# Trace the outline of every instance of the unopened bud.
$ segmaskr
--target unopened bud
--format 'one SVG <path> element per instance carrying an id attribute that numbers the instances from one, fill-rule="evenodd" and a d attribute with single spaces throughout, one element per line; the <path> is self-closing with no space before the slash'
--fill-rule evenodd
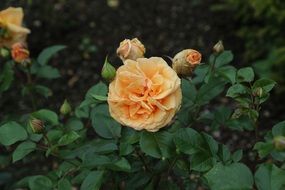
<path id="1" fill-rule="evenodd" d="M 70 113 L 72 109 L 68 101 L 65 99 L 64 103 L 61 105 L 60 109 L 60 113 L 64 115 L 66 115 Z"/>
<path id="2" fill-rule="evenodd" d="M 38 119 L 33 118 L 33 119 L 30 120 L 29 124 L 31 128 L 34 133 L 42 133 L 44 130 L 44 122 Z"/>
<path id="3" fill-rule="evenodd" d="M 214 45 L 213 50 L 215 53 L 220 53 L 224 51 L 224 48 L 223 43 L 221 40 L 219 41 Z"/>
<path id="4" fill-rule="evenodd" d="M 258 97 L 262 97 L 263 93 L 263 89 L 260 87 L 259 87 L 254 90 L 253 95 Z"/>
<path id="5" fill-rule="evenodd" d="M 0 57 L 1 57 L 5 58 L 9 56 L 9 50 L 8 50 L 5 48 L 0 48 Z"/>
<path id="6" fill-rule="evenodd" d="M 17 43 L 13 44 L 11 51 L 11 55 L 13 59 L 16 63 L 21 63 L 25 62 L 25 63 L 29 62 L 29 56 L 30 54 L 28 50 L 23 43 Z"/>
<path id="7" fill-rule="evenodd" d="M 196 66 L 200 64 L 202 57 L 202 56 L 198 51 L 191 49 L 186 49 L 176 54 L 173 59 L 172 67 L 176 72 L 179 75 L 186 76 L 190 76 L 193 72 L 193 71 L 196 67 Z"/>
<path id="8" fill-rule="evenodd" d="M 278 136 L 273 138 L 275 139 L 272 141 L 274 141 L 274 145 L 277 150 L 285 150 L 285 137 L 283 136 Z"/>
<path id="9" fill-rule="evenodd" d="M 108 81 L 110 82 L 111 81 L 115 78 L 116 73 L 116 69 L 108 62 L 107 57 L 106 57 L 101 73 L 102 78 L 103 78 Z"/>
<path id="10" fill-rule="evenodd" d="M 135 38 L 131 40 L 130 39 L 126 39 L 120 43 L 120 45 L 117 50 L 117 54 L 120 58 L 123 62 L 124 61 L 127 59 L 136 60 L 139 58 L 143 58 L 146 50 L 145 49 L 144 45 L 136 38 Z"/>

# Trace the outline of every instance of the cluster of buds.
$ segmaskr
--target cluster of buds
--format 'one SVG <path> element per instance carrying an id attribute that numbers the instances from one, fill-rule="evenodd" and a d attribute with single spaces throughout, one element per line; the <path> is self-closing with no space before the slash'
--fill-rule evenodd
<path id="1" fill-rule="evenodd" d="M 195 68 L 201 63 L 202 57 L 201 53 L 199 51 L 192 49 L 184 49 L 176 54 L 173 59 L 171 57 L 172 63 L 172 67 L 179 76 L 186 77 L 191 76 Z M 123 62 L 128 59 L 137 61 L 136 60 L 139 58 L 143 58 L 146 51 L 146 50 L 142 42 L 136 38 L 132 38 L 134 39 L 126 39 L 122 41 L 117 49 L 117 54 L 119 57 Z M 110 82 L 114 79 L 116 71 L 115 69 L 106 59 L 104 65 L 102 69 L 101 76 L 106 80 Z M 213 49 L 214 53 L 220 54 L 224 51 L 224 47 L 222 41 L 220 41 L 214 45 Z"/>

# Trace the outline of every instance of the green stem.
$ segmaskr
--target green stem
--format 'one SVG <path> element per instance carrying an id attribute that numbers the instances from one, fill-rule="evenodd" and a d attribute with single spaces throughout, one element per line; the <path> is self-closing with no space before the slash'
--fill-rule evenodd
<path id="1" fill-rule="evenodd" d="M 32 105 L 34 111 L 36 111 L 37 107 L 36 99 L 35 98 L 33 93 L 32 88 L 34 85 L 31 74 L 30 66 L 29 68 L 28 66 L 26 74 L 27 76 L 27 84 L 29 88 L 29 92 Z"/>
<path id="2" fill-rule="evenodd" d="M 148 172 L 152 173 L 151 169 L 149 168 L 145 160 L 143 155 L 136 149 L 135 150 L 135 151 L 138 156 L 143 164 L 145 168 Z"/>

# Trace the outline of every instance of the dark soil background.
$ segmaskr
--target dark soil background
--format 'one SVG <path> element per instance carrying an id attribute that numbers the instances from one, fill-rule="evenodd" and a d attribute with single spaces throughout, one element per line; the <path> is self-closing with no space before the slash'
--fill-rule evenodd
<path id="1" fill-rule="evenodd" d="M 40 51 L 47 46 L 59 44 L 67 45 L 67 49 L 59 53 L 57 57 L 53 59 L 51 64 L 60 69 L 62 78 L 46 84 L 53 90 L 54 96 L 47 100 L 42 100 L 49 108 L 58 109 L 65 98 L 66 98 L 75 106 L 82 101 L 87 90 L 100 79 L 100 73 L 106 54 L 112 64 L 118 66 L 122 63 L 116 56 L 115 52 L 119 42 L 126 38 L 138 37 L 144 44 L 147 49 L 147 56 L 172 56 L 179 51 L 186 48 L 198 49 L 204 55 L 210 55 L 213 45 L 219 40 L 223 40 L 225 48 L 232 50 L 235 56 L 234 65 L 239 67 L 251 64 L 242 62 L 242 55 L 245 50 L 244 41 L 236 36 L 236 31 L 240 26 L 240 21 L 235 19 L 235 12 L 229 11 L 212 11 L 211 7 L 222 0 L 117 0 L 98 0 L 94 1 L 88 0 L 32 0 L 28 1 L 22 0 L 1 0 L 0 5 L 1 9 L 11 6 L 20 6 L 24 8 L 25 14 L 25 25 L 32 31 L 28 39 L 29 48 L 33 57 L 37 56 Z M 269 129 L 277 122 L 285 119 L 284 102 L 282 95 L 273 94 L 270 100 L 263 107 L 262 111 L 260 128 Z M 248 149 L 252 144 L 254 133 L 235 133 L 235 142 L 231 142 L 235 147 Z M 17 105 L 13 101 L 18 94 L 12 94 L 4 97 L 3 104 L 0 112 L 12 113 Z M 224 130 L 217 138 L 224 142 L 233 139 L 231 131 Z M 204 56 L 203 60 L 207 62 L 207 56 Z M 118 2 L 117 6 L 111 5 Z"/>
<path id="2" fill-rule="evenodd" d="M 120 60 L 116 57 L 115 52 L 119 42 L 126 38 L 138 37 L 143 42 L 147 49 L 147 56 L 160 56 L 167 55 L 172 56 L 179 51 L 186 48 L 193 48 L 199 50 L 205 55 L 209 55 L 213 46 L 218 40 L 223 39 L 226 49 L 232 49 L 237 58 L 242 50 L 242 40 L 236 38 L 234 33 L 236 25 L 231 12 L 211 12 L 209 7 L 218 1 L 211 0 L 195 1 L 183 0 L 176 1 L 170 0 L 119 0 L 117 8 L 109 5 L 107 0 L 100 0 L 96 1 L 86 0 L 52 0 L 46 1 L 36 0 L 32 0 L 30 4 L 23 0 L 21 1 L 6 1 L 6 3 L 0 2 L 0 9 L 10 6 L 20 6 L 24 8 L 25 14 L 25 25 L 33 31 L 29 36 L 28 41 L 32 56 L 36 56 L 44 48 L 51 45 L 60 44 L 66 45 L 69 48 L 62 52 L 54 59 L 52 64 L 60 69 L 63 78 L 51 83 L 55 95 L 52 99 L 53 105 L 59 106 L 65 97 L 75 104 L 82 100 L 87 90 L 98 81 L 102 65 L 107 54 L 111 63 L 118 66 L 121 64 Z M 205 62 L 208 57 L 204 57 Z"/>

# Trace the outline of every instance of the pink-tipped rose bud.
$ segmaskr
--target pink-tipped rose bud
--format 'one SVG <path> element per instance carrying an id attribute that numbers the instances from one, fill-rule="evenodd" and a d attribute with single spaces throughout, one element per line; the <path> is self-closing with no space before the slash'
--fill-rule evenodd
<path id="1" fill-rule="evenodd" d="M 185 49 L 175 55 L 173 59 L 172 67 L 176 72 L 179 75 L 186 76 L 190 76 L 197 65 L 199 65 L 201 61 L 202 57 L 202 56 L 198 51 L 191 49 Z"/>
<path id="2" fill-rule="evenodd" d="M 34 133 L 42 133 L 44 130 L 44 122 L 38 119 L 32 118 L 34 119 L 31 119 L 29 123 L 31 128 Z"/>
<path id="3" fill-rule="evenodd" d="M 18 63 L 23 63 L 25 61 L 29 60 L 29 56 L 30 54 L 28 50 L 23 43 L 16 43 L 14 44 L 13 45 L 11 51 L 11 55 L 14 61 Z"/>
<path id="4" fill-rule="evenodd" d="M 127 59 L 130 59 L 135 61 L 139 58 L 143 58 L 146 50 L 145 49 L 144 45 L 136 38 L 131 39 L 133 40 L 127 39 L 126 39 L 120 43 L 120 45 L 118 49 L 117 50 L 117 54 L 123 62 L 124 61 Z"/>

